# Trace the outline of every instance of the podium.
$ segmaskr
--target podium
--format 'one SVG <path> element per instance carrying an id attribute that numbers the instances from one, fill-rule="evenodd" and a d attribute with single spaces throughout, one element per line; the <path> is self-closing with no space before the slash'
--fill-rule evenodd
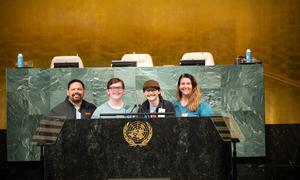
<path id="1" fill-rule="evenodd" d="M 57 142 L 53 145 L 45 146 L 45 179 L 123 179 L 139 179 L 150 178 L 178 180 L 197 179 L 208 179 L 223 180 L 230 178 L 231 170 L 231 146 L 230 141 L 224 141 L 217 130 L 213 121 L 210 117 L 204 117 L 200 118 L 165 118 L 149 119 L 135 118 L 113 119 L 75 120 L 65 120 L 61 131 L 58 135 Z M 148 135 L 142 143 L 138 141 L 142 135 Z M 148 125 L 147 130 L 141 130 L 145 127 L 143 123 Z M 132 137 L 132 142 L 127 140 Z"/>

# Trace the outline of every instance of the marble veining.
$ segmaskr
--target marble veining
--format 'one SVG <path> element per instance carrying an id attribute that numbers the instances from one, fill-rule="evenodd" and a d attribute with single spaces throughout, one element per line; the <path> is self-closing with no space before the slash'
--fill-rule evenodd
<path id="1" fill-rule="evenodd" d="M 128 105 L 140 104 L 145 100 L 143 96 L 142 87 L 144 81 L 150 79 L 154 79 L 160 82 L 163 97 L 171 101 L 176 101 L 175 90 L 178 78 L 182 73 L 190 73 L 194 75 L 200 84 L 204 100 L 208 102 L 212 107 L 217 116 L 225 112 L 231 112 L 246 136 L 246 141 L 238 144 L 237 149 L 239 157 L 265 156 L 264 113 L 264 92 L 263 69 L 263 65 L 220 65 L 211 67 L 202 66 L 188 67 L 179 66 L 169 67 L 137 68 L 133 67 L 125 68 L 81 68 L 77 69 L 71 68 L 43 69 L 36 68 L 30 69 L 7 69 L 7 98 L 8 150 L 8 161 L 24 161 L 39 160 L 39 152 L 36 147 L 28 145 L 39 120 L 48 113 L 49 110 L 64 99 L 66 95 L 66 88 L 68 81 L 74 78 L 80 79 L 85 83 L 86 89 L 85 99 L 93 103 L 98 106 L 107 100 L 106 90 L 106 82 L 112 77 L 119 77 L 125 81 L 126 89 L 124 99 Z"/>

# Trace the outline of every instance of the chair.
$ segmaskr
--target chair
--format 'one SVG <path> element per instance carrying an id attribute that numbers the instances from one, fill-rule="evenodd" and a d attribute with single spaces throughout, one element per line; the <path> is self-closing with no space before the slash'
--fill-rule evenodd
<path id="1" fill-rule="evenodd" d="M 83 63 L 80 57 L 78 56 L 56 56 L 52 59 L 50 68 L 63 67 L 75 67 L 84 68 Z"/>
<path id="2" fill-rule="evenodd" d="M 132 53 L 134 54 L 127 54 L 123 55 L 123 58 L 122 56 L 121 61 L 136 61 L 137 63 L 137 67 L 153 67 L 153 63 L 152 58 L 149 54 L 138 54 Z"/>
<path id="3" fill-rule="evenodd" d="M 205 60 L 205 66 L 211 66 L 215 65 L 214 62 L 214 60 L 212 54 L 209 52 L 189 52 L 191 53 L 186 53 L 182 56 L 182 60 Z"/>

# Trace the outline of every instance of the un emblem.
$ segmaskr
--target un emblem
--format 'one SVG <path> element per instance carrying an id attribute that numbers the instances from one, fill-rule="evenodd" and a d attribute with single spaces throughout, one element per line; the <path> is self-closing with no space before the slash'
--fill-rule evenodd
<path id="1" fill-rule="evenodd" d="M 123 134 L 124 138 L 129 145 L 130 146 L 135 146 L 133 147 L 140 146 L 146 146 L 152 137 L 153 131 L 152 133 L 152 129 L 151 124 L 145 121 L 135 121 L 133 122 L 127 122 L 125 126 L 123 128 Z"/>

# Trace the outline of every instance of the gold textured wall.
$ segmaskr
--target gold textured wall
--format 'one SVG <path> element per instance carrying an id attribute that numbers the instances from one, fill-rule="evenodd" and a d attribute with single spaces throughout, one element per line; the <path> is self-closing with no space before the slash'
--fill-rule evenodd
<path id="1" fill-rule="evenodd" d="M 296 0 L 159 0 L 26 0 L 0 1 L 0 71 L 1 75 L 0 92 L 1 101 L 0 122 L 0 128 L 6 128 L 6 104 L 5 69 L 14 67 L 18 53 L 23 52 L 25 62 L 29 60 L 34 62 L 34 67 L 48 67 L 53 56 L 60 55 L 79 55 L 83 60 L 85 67 L 91 67 L 110 66 L 111 60 L 121 58 L 124 53 L 151 53 L 155 66 L 169 64 L 177 65 L 183 53 L 190 51 L 209 51 L 213 53 L 216 64 L 232 64 L 237 55 L 243 55 L 247 48 L 252 48 L 253 56 L 263 61 L 265 70 L 266 123 L 300 123 L 299 104 L 300 73 L 299 69 L 300 59 L 300 17 L 300 3 Z"/>

